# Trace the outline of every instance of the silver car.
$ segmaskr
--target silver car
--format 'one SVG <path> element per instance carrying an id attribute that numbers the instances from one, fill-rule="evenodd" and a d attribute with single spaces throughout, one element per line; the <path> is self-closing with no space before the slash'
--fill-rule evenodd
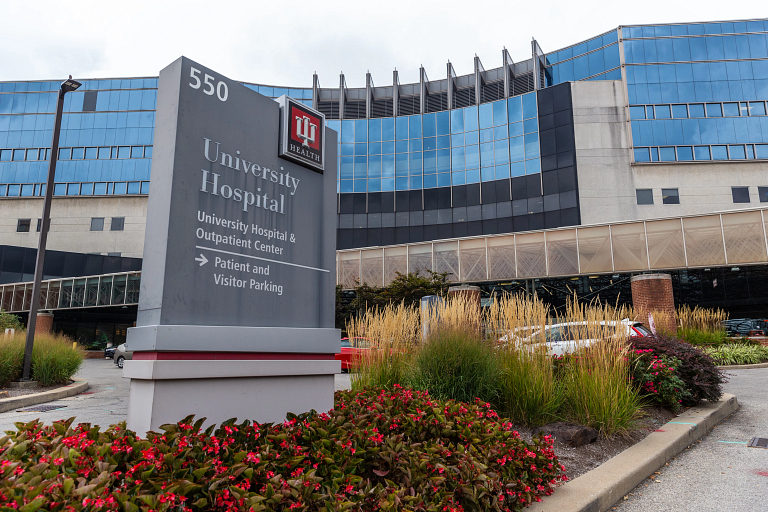
<path id="1" fill-rule="evenodd" d="M 133 352 L 126 349 L 126 344 L 124 343 L 117 347 L 114 353 L 113 360 L 118 367 L 122 369 L 124 365 L 124 360 L 132 360 Z"/>

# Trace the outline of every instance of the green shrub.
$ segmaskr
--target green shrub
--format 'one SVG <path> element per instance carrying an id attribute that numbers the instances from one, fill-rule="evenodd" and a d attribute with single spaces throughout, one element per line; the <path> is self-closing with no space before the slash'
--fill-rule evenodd
<path id="1" fill-rule="evenodd" d="M 532 426 L 539 426 L 557 419 L 563 404 L 563 395 L 562 382 L 557 378 L 551 359 L 545 350 L 536 351 L 520 350 L 505 350 L 501 356 L 503 371 L 500 381 L 498 409 L 513 420 Z"/>
<path id="2" fill-rule="evenodd" d="M 763 347 L 758 345 L 742 344 L 725 344 L 720 346 L 704 348 L 704 352 L 714 359 L 718 364 L 725 365 L 732 365 L 755 364 L 768 361 L 768 347 Z"/>
<path id="3" fill-rule="evenodd" d="M 630 362 L 631 378 L 633 384 L 648 402 L 668 408 L 674 411 L 678 411 L 685 400 L 689 400 L 691 393 L 677 371 L 682 363 L 679 359 L 670 356 L 656 354 L 653 349 L 637 349 L 631 352 Z"/>
<path id="4" fill-rule="evenodd" d="M 530 444 L 522 440 L 510 423 L 501 420 L 488 404 L 437 401 L 424 393 L 399 388 L 392 392 L 372 390 L 363 393 L 337 392 L 335 409 L 323 414 L 310 413 L 293 416 L 280 425 L 225 422 L 217 429 L 200 430 L 203 420 L 184 419 L 181 423 L 161 426 L 162 434 L 149 433 L 147 439 L 140 439 L 121 424 L 102 432 L 86 423 L 72 428 L 72 419 L 45 426 L 36 421 L 16 424 L 18 431 L 0 441 L 0 506 L 4 509 L 67 511 L 105 510 L 206 511 L 251 510 L 255 512 L 292 510 L 309 511 L 377 510 L 442 511 L 517 511 L 553 492 L 555 486 L 566 479 L 547 436 L 536 436 Z"/>
<path id="5" fill-rule="evenodd" d="M 633 350 L 643 350 L 652 349 L 655 354 L 673 357 L 680 361 L 677 372 L 691 394 L 688 398 L 683 398 L 682 406 L 696 406 L 703 400 L 714 402 L 718 401 L 723 394 L 722 385 L 725 381 L 723 372 L 718 369 L 714 360 L 698 347 L 694 346 L 675 338 L 660 336 L 655 337 L 638 337 L 630 339 Z"/>
<path id="6" fill-rule="evenodd" d="M 440 399 L 451 399 L 464 402 L 472 402 L 476 397 L 486 402 L 496 403 L 499 393 L 499 384 L 502 374 L 502 368 L 498 357 L 489 343 L 481 339 L 479 335 L 458 330 L 441 329 L 432 334 L 427 342 L 423 344 L 415 354 L 407 376 L 407 382 L 410 387 L 421 390 L 426 390 L 433 396 Z"/>
<path id="7" fill-rule="evenodd" d="M 22 329 L 22 325 L 19 316 L 11 314 L 4 311 L 0 310 L 0 335 L 4 333 L 5 329 L 12 328 L 18 331 Z"/>
<path id="8" fill-rule="evenodd" d="M 718 345 L 727 342 L 728 338 L 725 330 L 708 331 L 692 328 L 678 328 L 677 333 L 678 338 L 693 345 Z"/>

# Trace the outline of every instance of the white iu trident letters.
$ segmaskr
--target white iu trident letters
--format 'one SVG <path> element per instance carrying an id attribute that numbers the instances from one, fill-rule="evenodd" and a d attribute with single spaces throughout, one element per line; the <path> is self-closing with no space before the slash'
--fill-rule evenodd
<path id="1" fill-rule="evenodd" d="M 309 147 L 309 143 L 314 143 L 316 134 L 317 124 L 311 123 L 309 118 L 305 116 L 295 116 L 297 123 L 296 125 L 297 129 L 296 135 L 303 140 L 302 146 Z"/>

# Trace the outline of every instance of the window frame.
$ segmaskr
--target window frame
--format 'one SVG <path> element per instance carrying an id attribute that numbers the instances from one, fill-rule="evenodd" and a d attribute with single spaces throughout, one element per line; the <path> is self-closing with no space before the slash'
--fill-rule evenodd
<path id="1" fill-rule="evenodd" d="M 103 217 L 92 217 L 91 219 L 90 230 L 92 232 L 104 231 L 104 222 L 105 218 Z M 100 228 L 94 228 L 94 226 L 98 224 L 100 221 Z"/>
<path id="2" fill-rule="evenodd" d="M 31 218 L 27 218 L 25 219 L 21 218 L 17 220 L 17 226 L 16 233 L 29 233 L 31 229 Z"/>
<path id="3" fill-rule="evenodd" d="M 125 217 L 112 217 L 111 220 L 110 227 L 110 231 L 124 231 L 125 221 Z"/>
<path id="4" fill-rule="evenodd" d="M 662 188 L 662 204 L 668 205 L 673 204 L 680 204 L 680 196 L 678 188 Z"/>

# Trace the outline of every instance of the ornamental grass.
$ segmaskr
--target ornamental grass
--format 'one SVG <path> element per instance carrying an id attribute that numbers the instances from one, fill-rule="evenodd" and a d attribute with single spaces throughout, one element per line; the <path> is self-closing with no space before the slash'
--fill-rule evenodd
<path id="1" fill-rule="evenodd" d="M 77 345 L 73 345 L 72 339 L 60 334 L 41 333 L 35 335 L 30 374 L 32 380 L 38 381 L 41 386 L 64 385 L 68 383 L 70 379 L 80 368 L 84 359 L 84 350 Z M 0 387 L 4 387 L 13 381 L 17 381 L 22 377 L 26 331 L 19 331 L 12 336 L 0 337 Z"/>
<path id="2" fill-rule="evenodd" d="M 505 416 L 530 426 L 537 426 L 555 420 L 566 419 L 596 428 L 607 435 L 623 432 L 633 427 L 641 405 L 639 394 L 631 385 L 627 360 L 627 334 L 620 328 L 622 319 L 631 317 L 632 311 L 593 304 L 580 304 L 574 299 L 563 314 L 555 316 L 548 306 L 539 300 L 513 296 L 496 297 L 482 311 L 478 303 L 458 296 L 434 304 L 420 314 L 415 307 L 392 305 L 369 311 L 346 326 L 350 336 L 363 336 L 369 339 L 372 347 L 353 371 L 352 385 L 355 390 L 375 385 L 389 389 L 396 384 L 428 391 L 438 398 L 470 401 L 475 398 L 490 402 Z M 554 323 L 570 323 L 570 350 L 589 355 L 574 358 L 556 372 L 548 337 L 552 331 L 543 328 Z"/>

